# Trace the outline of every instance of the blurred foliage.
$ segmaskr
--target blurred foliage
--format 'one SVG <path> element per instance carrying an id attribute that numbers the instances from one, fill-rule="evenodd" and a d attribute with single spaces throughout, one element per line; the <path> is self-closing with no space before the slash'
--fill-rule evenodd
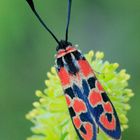
<path id="1" fill-rule="evenodd" d="M 34 125 L 32 128 L 33 136 L 27 139 L 28 140 L 78 140 L 76 133 L 72 124 L 66 103 L 61 84 L 56 71 L 54 67 L 52 67 L 50 72 L 47 73 L 48 78 L 45 82 L 46 86 L 47 86 L 44 91 L 45 92 L 37 91 L 36 92 L 36 96 L 39 97 L 39 101 L 37 101 L 33 103 L 34 109 L 27 114 L 26 118 L 30 120 Z M 128 88 L 128 80 L 130 77 L 130 75 L 126 74 L 125 70 L 122 70 L 118 72 L 118 69 L 117 71 L 119 65 L 116 63 L 110 63 L 107 61 L 103 62 L 102 58 L 103 60 L 104 55 L 102 52 L 98 52 L 94 55 L 94 51 L 90 51 L 86 56 L 87 59 L 90 64 L 94 70 L 98 71 L 101 74 L 97 74 L 97 76 L 111 100 L 115 107 L 117 111 L 118 115 L 120 119 L 121 127 L 122 131 L 128 128 L 127 122 L 128 124 L 127 112 L 130 108 L 130 105 L 128 103 L 129 99 L 133 96 L 133 94 L 132 90 Z M 111 140 L 110 138 L 101 131 L 100 131 L 98 135 L 98 140 Z"/>
<path id="2" fill-rule="evenodd" d="M 27 136 L 32 135 L 29 131 L 30 124 L 25 120 L 24 115 L 27 111 L 31 109 L 31 102 L 35 101 L 34 94 L 34 89 L 44 89 L 43 81 L 45 78 L 45 74 L 54 63 L 55 46 L 56 46 L 54 41 L 40 25 L 32 13 L 27 4 L 24 0 L 4 1 L 0 0 L 0 115 L 0 139 L 7 140 L 25 140 Z M 130 83 L 130 87 L 133 87 L 136 96 L 131 100 L 131 104 L 133 107 L 128 114 L 129 120 L 129 129 L 123 134 L 123 140 L 139 139 L 140 135 L 139 131 L 140 127 L 139 122 L 140 117 L 139 104 L 140 94 L 136 94 L 140 91 L 140 72 L 140 58 L 139 54 L 140 50 L 140 8 L 140 0 L 119 0 L 115 1 L 109 0 L 103 1 L 105 0 L 75 0 L 73 2 L 69 41 L 73 42 L 73 44 L 79 44 L 82 51 L 86 52 L 92 49 L 104 51 L 106 55 L 106 59 L 112 62 L 117 62 L 120 64 L 120 68 L 126 68 L 127 70 L 132 76 Z M 54 0 L 35 0 L 39 12 L 54 32 L 59 38 L 63 38 L 66 20 L 66 11 L 67 1 L 65 0 L 58 1 Z"/>

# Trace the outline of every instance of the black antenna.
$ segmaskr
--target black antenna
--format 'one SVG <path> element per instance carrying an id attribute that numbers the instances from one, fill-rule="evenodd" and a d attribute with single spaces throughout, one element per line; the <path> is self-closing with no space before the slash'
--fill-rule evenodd
<path id="1" fill-rule="evenodd" d="M 71 11 L 72 0 L 68 0 L 68 11 L 67 22 L 66 31 L 65 40 L 67 43 L 68 39 L 68 33 L 70 21 Z"/>
<path id="2" fill-rule="evenodd" d="M 60 43 L 56 37 L 52 32 L 43 21 L 37 12 L 34 6 L 33 0 L 26 0 L 31 8 L 33 12 L 36 16 L 45 29 L 49 32 L 58 44 L 59 46 L 60 44 Z"/>

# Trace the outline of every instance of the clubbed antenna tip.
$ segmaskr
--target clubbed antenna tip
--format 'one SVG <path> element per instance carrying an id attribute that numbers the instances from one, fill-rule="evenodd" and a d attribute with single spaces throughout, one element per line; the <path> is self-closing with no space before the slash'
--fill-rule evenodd
<path id="1" fill-rule="evenodd" d="M 34 12 L 35 10 L 33 0 L 26 0 L 29 5 Z"/>
<path id="2" fill-rule="evenodd" d="M 60 45 L 60 42 L 59 41 L 53 33 L 44 22 L 36 10 L 34 4 L 33 0 L 26 0 L 33 12 L 36 16 L 45 29 L 49 32 L 58 44 Z"/>

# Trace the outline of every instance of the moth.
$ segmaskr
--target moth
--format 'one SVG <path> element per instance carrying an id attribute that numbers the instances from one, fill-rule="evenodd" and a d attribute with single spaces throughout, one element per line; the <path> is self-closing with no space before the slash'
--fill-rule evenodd
<path id="1" fill-rule="evenodd" d="M 98 128 L 99 128 L 103 131 L 110 137 L 113 139 L 119 140 L 121 137 L 121 132 L 119 119 L 114 107 L 109 98 L 106 92 L 96 77 L 95 72 L 87 61 L 86 59 L 80 51 L 76 49 L 76 48 L 73 44 L 68 41 L 68 33 L 70 21 L 71 10 L 72 0 L 68 0 L 68 12 L 66 30 L 65 40 L 63 40 L 59 41 L 53 33 L 44 22 L 41 18 L 36 10 L 34 5 L 33 0 L 26 0 L 34 13 L 40 22 L 45 28 L 52 36 L 55 40 L 58 45 L 56 49 L 57 52 L 56 57 L 56 69 L 61 82 L 64 93 L 68 107 L 69 113 L 75 129 L 80 140 L 97 140 L 97 136 Z"/>

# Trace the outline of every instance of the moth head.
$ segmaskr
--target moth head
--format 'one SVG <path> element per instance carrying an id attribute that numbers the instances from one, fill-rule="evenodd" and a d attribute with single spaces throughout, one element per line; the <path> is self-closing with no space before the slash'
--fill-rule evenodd
<path id="1" fill-rule="evenodd" d="M 57 53 L 59 50 L 66 50 L 68 48 L 66 47 L 72 46 L 72 43 L 68 42 L 64 40 L 61 40 L 58 45 L 56 49 Z"/>

